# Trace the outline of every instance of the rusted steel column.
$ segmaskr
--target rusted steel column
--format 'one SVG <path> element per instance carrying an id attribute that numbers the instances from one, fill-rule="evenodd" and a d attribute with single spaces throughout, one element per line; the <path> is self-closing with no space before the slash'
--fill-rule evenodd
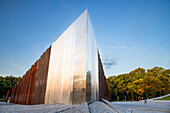
<path id="1" fill-rule="evenodd" d="M 111 101 L 111 97 L 109 91 L 108 92 L 108 87 L 106 79 L 103 68 L 102 63 L 101 61 L 99 51 L 98 54 L 98 60 L 99 74 L 99 97 L 100 99 L 103 98 L 107 100 Z"/>
<path id="2" fill-rule="evenodd" d="M 28 85 L 28 90 L 26 100 L 26 105 L 30 104 L 29 103 L 30 92 L 31 88 L 30 90 L 31 86 L 32 79 L 33 69 L 34 65 L 32 65 L 32 66 L 29 73 L 28 82 L 29 80 Z"/>
<path id="3" fill-rule="evenodd" d="M 5 102 L 8 102 L 9 94 L 10 90 L 8 90 L 5 98 Z"/>
<path id="4" fill-rule="evenodd" d="M 18 99 L 20 91 L 21 84 L 22 78 L 18 81 L 16 88 L 16 92 L 14 102 L 16 105 L 18 103 Z"/>
<path id="5" fill-rule="evenodd" d="M 15 96 L 16 94 L 17 84 L 15 84 L 14 89 L 13 96 L 12 103 L 14 103 Z"/>
<path id="6" fill-rule="evenodd" d="M 51 46 L 45 51 L 47 52 L 44 52 L 39 61 L 39 64 L 38 69 L 36 73 L 37 73 L 37 78 L 35 82 L 35 86 L 34 99 L 34 104 L 44 104 L 45 98 L 46 89 L 47 81 L 48 72 L 49 62 L 50 58 Z"/>
<path id="7" fill-rule="evenodd" d="M 10 100 L 10 103 L 14 103 L 15 94 L 16 90 L 16 86 L 18 85 L 15 84 L 12 89 Z"/>
<path id="8" fill-rule="evenodd" d="M 34 97 L 35 91 L 35 82 L 37 78 L 37 74 L 39 62 L 39 60 L 35 63 L 36 64 L 32 66 L 32 72 L 31 76 L 30 80 L 31 78 L 30 89 L 28 101 L 28 105 L 34 105 L 34 101 L 35 95 Z"/>
<path id="9" fill-rule="evenodd" d="M 13 97 L 14 87 L 16 86 L 13 86 L 11 93 L 10 99 L 10 103 L 12 103 Z"/>
<path id="10" fill-rule="evenodd" d="M 26 76 L 25 74 L 22 78 L 22 80 L 20 84 L 20 90 L 18 100 L 18 104 L 22 104 L 23 102 L 23 93 L 25 89 L 24 90 L 25 77 Z"/>
<path id="11" fill-rule="evenodd" d="M 26 74 L 25 74 L 23 86 L 22 85 L 23 89 L 23 96 L 21 104 L 26 104 L 28 91 L 29 89 L 28 90 L 29 85 L 28 87 L 29 83 L 30 70 L 28 70 Z"/>

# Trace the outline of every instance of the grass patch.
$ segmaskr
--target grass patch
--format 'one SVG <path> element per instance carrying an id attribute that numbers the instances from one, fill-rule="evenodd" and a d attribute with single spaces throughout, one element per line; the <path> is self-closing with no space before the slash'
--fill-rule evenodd
<path id="1" fill-rule="evenodd" d="M 2 100 L 3 99 L 0 99 L 1 102 Z M 5 100 L 6 99 L 3 100 L 4 102 Z M 7 100 L 10 101 L 10 99 Z"/>
<path id="2" fill-rule="evenodd" d="M 170 96 L 168 96 L 163 98 L 157 99 L 154 100 L 170 100 Z"/>
<path id="3" fill-rule="evenodd" d="M 118 101 L 114 100 L 110 102 L 132 102 L 134 101 L 128 100 L 120 100 Z"/>

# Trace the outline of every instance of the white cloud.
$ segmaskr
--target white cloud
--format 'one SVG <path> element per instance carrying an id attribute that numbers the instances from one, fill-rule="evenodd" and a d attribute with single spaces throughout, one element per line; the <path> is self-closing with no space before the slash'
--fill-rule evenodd
<path id="1" fill-rule="evenodd" d="M 124 49 L 128 51 L 141 58 L 142 58 L 142 56 L 136 53 L 137 52 L 133 49 L 131 48 L 139 49 L 144 49 L 146 48 L 136 47 L 132 47 L 130 48 L 125 46 L 114 46 L 111 48 L 120 49 Z"/>

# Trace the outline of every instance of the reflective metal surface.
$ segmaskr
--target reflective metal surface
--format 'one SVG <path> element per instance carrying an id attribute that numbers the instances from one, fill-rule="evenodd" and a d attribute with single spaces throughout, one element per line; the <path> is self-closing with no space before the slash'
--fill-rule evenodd
<path id="1" fill-rule="evenodd" d="M 80 104 L 85 102 L 86 101 L 94 100 L 98 100 L 98 60 L 97 47 L 94 35 L 89 16 L 88 17 L 87 10 L 60 36 L 53 44 L 52 43 L 51 50 L 50 59 L 48 73 L 46 90 L 45 99 L 45 104 L 53 104 L 57 103 L 68 104 Z"/>
<path id="2" fill-rule="evenodd" d="M 87 27 L 88 25 L 87 30 L 87 59 L 86 70 L 87 74 L 86 85 L 87 90 L 86 93 L 86 101 L 100 100 L 99 99 L 99 86 L 98 69 L 98 53 L 97 46 L 94 33 L 91 22 L 89 14 L 88 13 Z"/>
<path id="3" fill-rule="evenodd" d="M 87 10 L 64 32 L 52 45 L 50 59 L 48 74 L 47 85 L 45 99 L 45 104 L 61 103 L 66 104 L 77 104 L 85 102 L 86 76 L 86 47 L 87 27 Z"/>

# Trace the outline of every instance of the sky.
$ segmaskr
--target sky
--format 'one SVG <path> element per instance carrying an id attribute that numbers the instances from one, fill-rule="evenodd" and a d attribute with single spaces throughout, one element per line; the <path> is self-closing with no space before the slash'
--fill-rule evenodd
<path id="1" fill-rule="evenodd" d="M 170 69 L 170 0 L 0 0 L 0 75 L 4 76 L 8 75 L 23 76 L 30 67 L 39 59 L 42 54 L 87 8 L 91 19 L 99 51 L 101 55 L 105 73 L 107 77 L 120 74 L 127 73 L 139 67 L 143 68 L 147 70 L 156 66 L 162 67 L 166 69 Z"/>

